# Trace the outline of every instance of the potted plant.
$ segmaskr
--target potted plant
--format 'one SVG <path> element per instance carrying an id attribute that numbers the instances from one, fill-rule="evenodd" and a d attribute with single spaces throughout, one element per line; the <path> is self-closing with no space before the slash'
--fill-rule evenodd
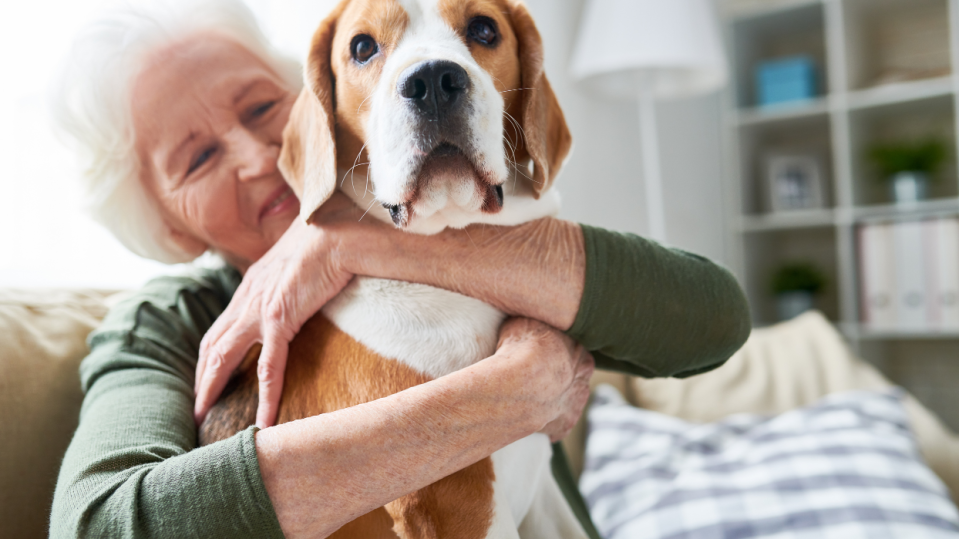
<path id="1" fill-rule="evenodd" d="M 914 203 L 927 197 L 929 183 L 946 159 L 947 155 L 947 145 L 940 139 L 927 139 L 926 140 L 912 143 L 906 142 L 875 145 L 869 149 L 869 157 L 880 171 L 882 179 L 890 182 L 893 200 L 898 204 Z"/>
<path id="2" fill-rule="evenodd" d="M 788 320 L 808 310 L 812 309 L 815 295 L 821 291 L 826 282 L 824 275 L 812 264 L 804 262 L 793 262 L 782 265 L 774 274 L 772 280 L 772 291 L 776 297 L 778 314 L 781 320 Z"/>

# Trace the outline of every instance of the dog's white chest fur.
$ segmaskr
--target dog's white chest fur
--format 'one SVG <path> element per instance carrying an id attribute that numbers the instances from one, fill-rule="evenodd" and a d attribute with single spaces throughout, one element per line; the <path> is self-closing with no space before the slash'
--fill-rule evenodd
<path id="1" fill-rule="evenodd" d="M 338 327 L 362 344 L 383 357 L 400 361 L 417 371 L 437 378 L 466 367 L 493 354 L 497 343 L 498 329 L 506 315 L 481 301 L 452 292 L 418 284 L 358 276 L 335 298 L 323 308 L 323 313 Z"/>

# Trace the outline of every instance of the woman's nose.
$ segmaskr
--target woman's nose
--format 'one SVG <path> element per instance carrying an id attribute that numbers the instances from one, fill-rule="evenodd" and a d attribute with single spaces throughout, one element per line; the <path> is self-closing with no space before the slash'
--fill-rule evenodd
<path id="1" fill-rule="evenodd" d="M 237 173 L 239 181 L 248 181 L 275 174 L 279 171 L 277 166 L 280 150 L 280 146 L 246 131 L 236 134 L 234 150 L 237 164 L 238 162 Z"/>

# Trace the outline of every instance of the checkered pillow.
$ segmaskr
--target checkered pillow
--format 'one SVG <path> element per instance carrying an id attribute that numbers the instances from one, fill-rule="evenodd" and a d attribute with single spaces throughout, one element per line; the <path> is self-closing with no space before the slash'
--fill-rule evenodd
<path id="1" fill-rule="evenodd" d="M 920 460 L 897 389 L 880 392 L 853 392 L 833 395 L 810 407 L 770 418 L 751 415 L 736 415 L 714 424 L 699 425 L 629 406 L 612 386 L 599 386 L 590 410 L 585 469 L 579 484 L 596 525 L 606 539 L 823 538 L 862 539 L 905 538 L 959 538 L 959 516 L 942 483 Z"/>

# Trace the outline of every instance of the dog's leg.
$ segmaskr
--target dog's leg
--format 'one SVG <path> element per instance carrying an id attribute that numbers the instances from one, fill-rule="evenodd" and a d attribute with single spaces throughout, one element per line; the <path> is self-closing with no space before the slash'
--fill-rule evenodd
<path id="1" fill-rule="evenodd" d="M 502 492 L 511 510 L 520 538 L 525 539 L 587 539 L 586 535 L 564 497 L 550 470 L 552 448 L 547 437 L 542 434 L 534 434 L 494 453 L 493 458 L 497 479 L 495 486 L 498 495 Z"/>
<path id="2" fill-rule="evenodd" d="M 495 488 L 498 493 L 502 493 L 516 525 L 522 522 L 533 503 L 534 498 L 537 494 L 537 487 L 543 476 L 550 473 L 549 463 L 552 452 L 548 437 L 542 434 L 534 434 L 520 440 L 494 453 L 492 457 L 494 463 L 496 476 Z"/>
<path id="3" fill-rule="evenodd" d="M 538 484 L 533 502 L 519 527 L 519 534 L 522 539 L 589 539 L 563 495 L 552 473 L 547 473 L 542 476 Z"/>
<path id="4" fill-rule="evenodd" d="M 493 489 L 494 471 L 491 459 L 487 458 L 418 491 L 398 499 L 385 507 L 394 520 L 394 530 L 401 539 L 485 539 L 494 519 L 494 493 Z"/>

